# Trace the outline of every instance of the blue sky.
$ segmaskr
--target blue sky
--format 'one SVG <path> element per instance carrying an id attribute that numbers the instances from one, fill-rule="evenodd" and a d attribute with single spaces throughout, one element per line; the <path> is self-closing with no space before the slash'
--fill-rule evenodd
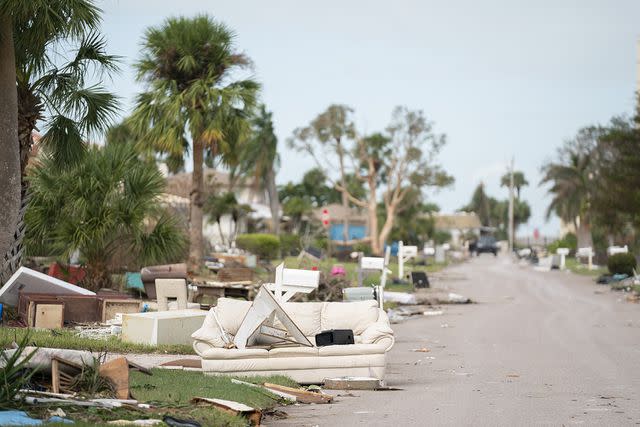
<path id="1" fill-rule="evenodd" d="M 447 134 L 448 142 L 440 157 L 445 168 L 457 179 L 454 187 L 428 196 L 446 211 L 452 211 L 466 204 L 478 182 L 484 181 L 491 196 L 506 197 L 508 191 L 497 184 L 511 157 L 533 185 L 522 192 L 532 206 L 533 215 L 528 226 L 522 227 L 520 235 L 538 228 L 550 235 L 558 231 L 557 219 L 545 224 L 544 213 L 548 200 L 543 189 L 538 187 L 540 166 L 564 140 L 571 137 L 582 125 L 607 122 L 611 116 L 632 111 L 636 81 L 636 43 L 640 34 L 640 1 L 634 0 L 460 0 L 424 1 L 330 0 L 314 2 L 286 0 L 256 1 L 241 0 L 227 1 L 103 0 L 104 18 L 103 30 L 108 40 L 110 53 L 123 56 L 122 71 L 109 85 L 123 98 L 125 115 L 129 111 L 133 97 L 142 87 L 135 83 L 132 64 L 138 56 L 141 38 L 146 27 L 159 25 L 168 16 L 208 13 L 237 31 L 237 47 L 251 57 L 255 64 L 254 76 L 263 84 L 262 99 L 273 112 L 282 161 L 278 182 L 297 180 L 314 162 L 285 148 L 285 141 L 295 128 L 306 124 L 333 102 L 353 106 L 360 131 L 368 132 L 383 130 L 395 105 L 423 110 L 438 132 Z"/>

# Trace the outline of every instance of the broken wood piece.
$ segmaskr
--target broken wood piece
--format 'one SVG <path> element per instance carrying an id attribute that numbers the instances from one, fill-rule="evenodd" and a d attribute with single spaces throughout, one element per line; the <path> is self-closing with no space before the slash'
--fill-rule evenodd
<path id="1" fill-rule="evenodd" d="M 181 368 L 202 369 L 202 359 L 178 359 L 173 361 L 165 362 L 159 366 L 164 367 L 170 368 L 169 367 Z"/>
<path id="2" fill-rule="evenodd" d="M 116 397 L 119 399 L 129 399 L 130 394 L 129 391 L 129 363 L 125 357 L 121 357 L 102 364 L 99 368 L 99 375 L 107 379 L 112 383 Z"/>
<path id="3" fill-rule="evenodd" d="M 261 411 L 244 404 L 238 402 L 221 399 L 199 397 L 195 397 L 190 401 L 193 403 L 205 403 L 211 405 L 224 412 L 234 415 L 241 415 L 247 418 L 252 426 L 259 426 L 262 418 L 262 413 Z"/>
<path id="4" fill-rule="evenodd" d="M 243 385 L 264 390 L 291 402 L 297 402 L 297 397 L 291 394 L 280 391 L 273 389 L 269 389 L 263 386 L 247 382 L 232 378 L 231 382 L 235 384 Z"/>
<path id="5" fill-rule="evenodd" d="M 295 388 L 269 383 L 265 383 L 264 385 L 267 389 L 271 390 L 275 390 L 289 394 L 295 396 L 298 402 L 303 403 L 309 403 L 322 404 L 331 403 L 333 400 L 333 396 L 319 392 L 314 392 L 308 391 L 304 389 L 299 388 Z"/>
<path id="6" fill-rule="evenodd" d="M 75 376 L 82 371 L 83 366 L 72 361 L 54 355 L 51 359 L 51 367 L 52 389 L 53 393 L 58 394 L 62 391 L 66 391 L 67 392 L 72 391 L 70 388 Z"/>
<path id="7" fill-rule="evenodd" d="M 150 376 L 152 376 L 152 371 L 149 369 L 141 365 L 127 359 L 127 362 L 130 370 L 135 370 Z M 197 360 L 198 361 L 201 365 L 201 360 Z"/>
<path id="8" fill-rule="evenodd" d="M 335 378 L 325 378 L 323 388 L 333 390 L 375 390 L 383 386 L 380 379 L 370 377 L 339 377 Z"/>
<path id="9" fill-rule="evenodd" d="M 426 348 L 423 347 L 423 348 L 412 349 L 411 351 L 416 352 L 421 352 L 425 353 L 430 352 L 430 350 Z"/>

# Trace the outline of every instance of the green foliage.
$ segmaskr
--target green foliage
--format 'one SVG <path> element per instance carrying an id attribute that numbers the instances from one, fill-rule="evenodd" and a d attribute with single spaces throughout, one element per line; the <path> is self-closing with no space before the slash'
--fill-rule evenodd
<path id="1" fill-rule="evenodd" d="M 369 244 L 363 243 L 358 243 L 354 245 L 353 246 L 353 251 L 357 252 L 361 252 L 366 256 L 372 256 L 371 246 Z"/>
<path id="2" fill-rule="evenodd" d="M 28 252 L 37 255 L 48 254 L 67 258 L 76 250 L 80 251 L 87 269 L 86 286 L 93 289 L 109 286 L 111 281 L 108 268 L 115 254 L 125 249 L 139 263 L 159 263 L 179 260 L 186 242 L 174 220 L 161 208 L 159 199 L 164 187 L 164 179 L 153 164 L 141 162 L 131 146 L 115 144 L 102 147 L 92 146 L 79 164 L 62 170 L 58 169 L 53 158 L 45 156 L 38 165 L 32 168 L 28 176 L 31 188 L 31 201 L 25 217 L 27 228 L 26 242 Z"/>
<path id="3" fill-rule="evenodd" d="M 269 234 L 245 234 L 237 236 L 236 241 L 237 247 L 248 251 L 265 260 L 275 259 L 278 255 L 280 247 L 280 242 L 277 236 Z"/>
<path id="4" fill-rule="evenodd" d="M 297 255 L 302 248 L 302 246 L 299 235 L 295 234 L 282 234 L 279 236 L 280 242 L 280 249 L 283 256 Z"/>
<path id="5" fill-rule="evenodd" d="M 529 183 L 526 179 L 524 173 L 520 171 L 514 171 L 513 176 L 514 187 L 516 191 L 516 198 L 520 199 L 520 193 L 522 188 L 529 185 Z M 510 172 L 506 172 L 501 178 L 500 183 L 501 187 L 509 187 L 511 180 Z"/>
<path id="6" fill-rule="evenodd" d="M 44 121 L 44 134 L 40 143 L 43 148 L 50 152 L 57 165 L 63 167 L 80 160 L 86 148 L 86 142 L 107 127 L 118 110 L 117 97 L 102 86 L 102 82 L 117 68 L 118 57 L 106 54 L 106 41 L 99 35 L 101 11 L 93 0 L 38 1 L 4 0 L 0 4 L 0 15 L 8 14 L 12 18 L 15 48 L 16 77 L 19 105 L 19 121 L 30 128 L 23 134 L 30 135 L 37 122 Z M 29 147 L 21 139 L 23 155 Z"/>
<path id="7" fill-rule="evenodd" d="M 573 233 L 566 233 L 562 238 L 555 241 L 547 245 L 547 249 L 550 253 L 555 254 L 558 248 L 567 248 L 571 251 L 569 252 L 574 254 L 577 249 L 577 236 Z"/>
<path id="8" fill-rule="evenodd" d="M 27 332 L 21 339 L 16 350 L 8 357 L 4 352 L 0 352 L 0 359 L 4 365 L 0 370 L 0 409 L 10 409 L 21 405 L 21 402 L 16 400 L 19 390 L 25 387 L 29 382 L 31 377 L 35 371 L 27 371 L 26 368 L 35 351 L 28 354 L 24 353 L 29 341 L 29 336 Z"/>
<path id="9" fill-rule="evenodd" d="M 631 276 L 634 274 L 633 271 L 637 266 L 637 262 L 635 256 L 630 253 L 620 253 L 608 257 L 607 264 L 608 269 L 611 274 L 625 274 Z"/>
<path id="10" fill-rule="evenodd" d="M 442 244 L 446 243 L 450 241 L 452 236 L 450 232 L 443 230 L 436 230 L 433 235 L 433 239 L 436 244 Z"/>
<path id="11" fill-rule="evenodd" d="M 143 136 L 140 140 L 160 153 L 184 158 L 190 151 L 189 138 L 214 156 L 222 155 L 224 161 L 231 164 L 237 161 L 237 143 L 246 140 L 249 130 L 248 118 L 255 104 L 259 84 L 251 79 L 234 80 L 232 75 L 250 64 L 250 59 L 235 50 L 234 34 L 225 24 L 218 22 L 206 15 L 200 15 L 193 18 L 180 17 L 167 19 L 161 26 L 147 28 L 142 44 L 141 57 L 135 64 L 138 80 L 146 84 L 146 90 L 137 96 L 132 122 Z"/>

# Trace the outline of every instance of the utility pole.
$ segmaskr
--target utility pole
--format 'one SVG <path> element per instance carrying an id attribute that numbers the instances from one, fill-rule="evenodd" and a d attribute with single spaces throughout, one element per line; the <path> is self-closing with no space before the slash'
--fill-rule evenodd
<path id="1" fill-rule="evenodd" d="M 509 197 L 508 220 L 508 241 L 509 253 L 513 252 L 514 242 L 514 160 L 512 156 L 509 172 L 510 177 L 509 190 Z"/>

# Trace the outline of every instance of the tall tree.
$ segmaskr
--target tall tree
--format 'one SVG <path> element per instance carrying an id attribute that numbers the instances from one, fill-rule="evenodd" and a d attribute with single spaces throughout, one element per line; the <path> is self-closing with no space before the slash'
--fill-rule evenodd
<path id="1" fill-rule="evenodd" d="M 1 277 L 3 272 L 3 258 L 13 243 L 21 201 L 20 176 L 20 161 L 18 137 L 18 110 L 16 84 L 15 62 L 11 11 L 5 8 L 6 4 L 0 3 L 0 65 L 0 153 L 0 181 L 2 185 L 0 189 L 0 231 L 0 282 L 4 283 L 6 277 Z M 10 275 L 11 271 L 4 274 Z"/>
<path id="2" fill-rule="evenodd" d="M 514 171 L 513 175 L 514 181 L 514 188 L 516 191 L 516 196 L 519 200 L 522 187 L 529 186 L 529 182 L 526 179 L 524 173 L 520 171 Z M 501 187 L 510 187 L 510 173 L 508 172 L 501 177 L 500 183 Z"/>
<path id="3" fill-rule="evenodd" d="M 332 147 L 335 156 L 343 158 L 343 163 L 349 162 L 352 166 L 352 175 L 365 186 L 366 192 L 362 198 L 350 190 L 347 180 L 349 175 L 345 167 L 339 181 L 333 181 L 333 186 L 343 194 L 351 204 L 366 209 L 368 218 L 369 238 L 373 254 L 381 254 L 387 240 L 407 195 L 412 188 L 423 190 L 445 186 L 453 183 L 453 178 L 446 174 L 437 162 L 437 156 L 445 142 L 445 137 L 433 132 L 432 124 L 427 121 L 422 111 L 413 111 L 403 107 L 396 107 L 393 112 L 391 122 L 384 134 L 376 134 L 358 138 L 349 151 L 335 144 Z M 326 165 L 331 163 L 320 160 L 317 146 L 309 139 L 296 134 L 296 140 L 303 142 L 296 147 L 309 153 L 315 160 L 317 165 L 330 180 L 330 175 L 326 170 Z M 385 217 L 381 228 L 378 222 L 378 202 L 381 198 L 385 208 Z"/>
<path id="4" fill-rule="evenodd" d="M 191 154 L 193 165 L 190 199 L 190 242 L 189 259 L 191 268 L 197 269 L 201 266 L 203 251 L 203 193 L 204 185 L 203 166 L 206 153 L 212 158 L 232 156 L 237 152 L 235 143 L 247 137 L 249 128 L 248 121 L 254 107 L 259 86 L 252 78 L 236 79 L 238 70 L 245 68 L 250 64 L 249 58 L 235 50 L 234 33 L 225 25 L 204 14 L 193 18 L 180 17 L 167 19 L 162 25 L 148 29 L 144 35 L 141 58 L 136 64 L 139 81 L 146 83 L 146 91 L 137 96 L 132 121 L 144 136 L 142 140 L 152 145 L 155 149 L 171 158 L 183 158 Z"/>
<path id="5" fill-rule="evenodd" d="M 25 2 L 20 0 L 2 0 L 0 4 L 0 16 L 10 16 L 13 35 L 15 63 L 15 85 L 17 89 L 19 154 L 22 177 L 22 213 L 27 202 L 27 183 L 24 179 L 33 141 L 32 134 L 38 123 L 44 122 L 44 131 L 40 148 L 51 153 L 58 167 L 67 167 L 80 160 L 86 148 L 86 142 L 106 128 L 117 110 L 117 98 L 101 86 L 101 79 L 116 69 L 116 57 L 106 54 L 104 39 L 98 34 L 101 18 L 101 11 L 92 0 L 38 0 Z M 16 269 L 21 256 L 23 229 L 19 218 L 16 237 L 7 257 L 18 261 L 5 265 L 7 270 Z"/>
<path id="6" fill-rule="evenodd" d="M 349 145 L 355 136 L 355 127 L 352 117 L 353 109 L 344 105 L 335 104 L 329 106 L 324 112 L 320 114 L 306 127 L 295 129 L 293 136 L 289 141 L 289 145 L 312 155 L 317 163 L 330 164 L 320 160 L 320 152 L 329 153 L 337 159 L 339 176 L 339 186 L 343 189 L 348 188 L 347 167 L 348 153 L 350 149 Z M 349 232 L 348 218 L 345 214 L 343 221 L 343 243 L 348 240 Z M 346 190 L 341 192 L 342 206 L 346 211 L 349 207 L 349 198 Z"/>
<path id="7" fill-rule="evenodd" d="M 595 148 L 602 129 L 591 127 L 580 129 L 575 139 L 567 142 L 558 152 L 558 160 L 544 165 L 542 169 L 543 176 L 540 185 L 551 184 L 548 192 L 553 196 L 547 210 L 547 218 L 556 213 L 562 220 L 575 226 L 578 242 L 578 247 L 593 247 L 593 240 L 591 231 L 592 211 L 592 197 L 595 190 L 594 180 L 597 175 L 597 157 Z"/>
<path id="8" fill-rule="evenodd" d="M 610 231 L 624 229 L 620 220 L 625 218 L 634 225 L 636 230 L 640 230 L 640 110 L 633 120 L 615 116 L 606 128 L 604 128 L 599 136 L 597 147 L 598 169 L 594 184 L 596 188 L 593 195 L 592 206 L 599 222 L 606 226 Z"/>
<path id="9" fill-rule="evenodd" d="M 271 112 L 267 111 L 266 106 L 262 104 L 251 121 L 251 137 L 243 146 L 240 152 L 238 166 L 233 169 L 233 173 L 239 173 L 253 177 L 254 191 L 266 191 L 268 195 L 272 219 L 272 231 L 278 236 L 280 232 L 280 206 L 277 188 L 275 179 L 280 160 L 277 150 L 278 141 L 274 129 Z"/>
<path id="10" fill-rule="evenodd" d="M 484 183 L 481 182 L 476 188 L 473 193 L 470 203 L 463 208 L 463 210 L 475 212 L 478 216 L 482 225 L 487 226 L 498 226 L 494 224 L 492 211 L 495 204 L 486 193 Z"/>

